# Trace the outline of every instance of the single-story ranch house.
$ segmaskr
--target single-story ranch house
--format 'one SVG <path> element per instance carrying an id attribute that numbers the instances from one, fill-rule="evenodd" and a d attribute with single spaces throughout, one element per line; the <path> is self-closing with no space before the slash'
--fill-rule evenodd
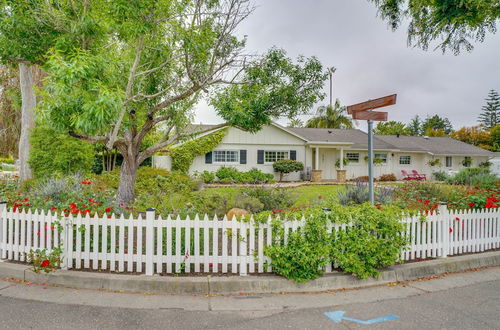
<path id="1" fill-rule="evenodd" d="M 210 153 L 195 158 L 188 172 L 214 171 L 223 166 L 234 167 L 241 171 L 247 171 L 254 167 L 266 173 L 274 173 L 272 165 L 276 160 L 289 159 L 301 161 L 304 165 L 303 173 L 290 173 L 286 179 L 291 181 L 304 180 L 336 180 L 341 181 L 367 175 L 368 169 L 367 154 L 367 133 L 356 129 L 286 128 L 274 123 L 253 134 L 237 128 L 205 125 L 193 125 L 193 129 L 205 132 L 197 137 L 209 134 L 221 129 L 227 129 L 227 133 L 220 144 Z M 494 153 L 460 141 L 445 137 L 396 136 L 374 135 L 374 156 L 377 160 L 374 170 L 375 176 L 393 173 L 398 179 L 402 179 L 402 170 L 410 171 L 415 170 L 429 177 L 435 171 L 457 171 L 466 167 L 476 167 L 494 157 Z M 170 170 L 170 156 L 153 156 L 153 166 Z"/>

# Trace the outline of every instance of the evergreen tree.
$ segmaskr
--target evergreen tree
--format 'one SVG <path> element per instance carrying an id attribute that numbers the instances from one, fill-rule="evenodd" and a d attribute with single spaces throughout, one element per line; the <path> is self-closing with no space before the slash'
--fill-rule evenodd
<path id="1" fill-rule="evenodd" d="M 484 125 L 484 127 L 488 130 L 497 125 L 500 124 L 500 97 L 498 93 L 494 90 L 490 90 L 490 91 L 486 100 L 486 105 L 482 107 L 482 112 L 477 120 Z"/>
<path id="2" fill-rule="evenodd" d="M 419 116 L 417 114 L 410 122 L 407 126 L 409 134 L 409 135 L 414 136 L 418 136 L 422 135 L 422 122 Z"/>
<path id="3" fill-rule="evenodd" d="M 449 135 L 453 130 L 451 123 L 448 118 L 443 118 L 436 114 L 437 115 L 435 115 L 431 117 L 427 117 L 424 121 L 422 125 L 422 131 L 421 129 L 422 134 L 426 133 L 429 131 L 437 131 L 441 130 L 443 131 L 445 135 Z"/>

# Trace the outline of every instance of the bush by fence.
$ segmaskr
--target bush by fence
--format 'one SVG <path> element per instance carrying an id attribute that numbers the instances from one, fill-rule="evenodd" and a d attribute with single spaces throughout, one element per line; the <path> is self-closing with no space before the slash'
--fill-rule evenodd
<path id="1" fill-rule="evenodd" d="M 0 255 L 2 259 L 25 261 L 31 250 L 45 250 L 49 253 L 58 247 L 62 250 L 61 263 L 64 269 L 87 269 L 145 273 L 150 276 L 156 273 L 227 273 L 240 274 L 272 272 L 273 260 L 265 254 L 266 247 L 272 247 L 278 232 L 271 217 L 263 223 L 203 217 L 191 219 L 157 217 L 153 211 L 146 212 L 145 217 L 85 216 L 80 215 L 65 217 L 47 212 L 15 212 L 0 203 Z M 442 206 L 439 214 L 433 214 L 423 218 L 419 216 L 406 217 L 400 221 L 403 229 L 400 235 L 409 242 L 408 247 L 399 251 L 399 260 L 425 259 L 465 253 L 479 252 L 500 247 L 499 209 L 495 209 L 460 212 L 451 211 Z M 299 238 L 293 234 L 306 225 L 306 219 L 281 222 L 282 245 L 291 237 Z M 350 232 L 361 225 L 356 223 L 336 223 L 326 222 L 328 233 Z M 336 266 L 334 258 L 326 259 L 326 264 L 316 263 L 327 273 L 340 266 L 351 272 L 342 261 Z M 299 275 L 289 277 L 303 278 Z"/>

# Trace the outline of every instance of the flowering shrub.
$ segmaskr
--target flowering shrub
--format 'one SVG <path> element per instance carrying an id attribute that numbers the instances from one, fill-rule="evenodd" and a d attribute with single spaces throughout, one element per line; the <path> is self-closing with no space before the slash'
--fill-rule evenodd
<path id="1" fill-rule="evenodd" d="M 36 273 L 42 272 L 48 273 L 59 268 L 60 266 L 62 250 L 58 247 L 49 252 L 45 249 L 30 250 L 27 256 L 28 262 L 33 264 L 33 271 Z"/>
<path id="2" fill-rule="evenodd" d="M 485 189 L 477 187 L 463 186 L 451 186 L 417 182 L 409 183 L 396 189 L 393 203 L 401 208 L 420 211 L 427 213 L 436 209 L 441 202 L 447 204 L 450 209 L 472 209 L 495 208 L 499 207 L 500 194 L 500 190 L 489 189 Z"/>
<path id="3" fill-rule="evenodd" d="M 49 210 L 53 212 L 61 213 L 67 216 L 80 214 L 84 215 L 97 213 L 100 214 L 114 212 L 121 214 L 127 212 L 130 208 L 124 205 L 114 206 L 113 202 L 114 198 L 114 192 L 101 186 L 95 184 L 87 178 L 82 178 L 77 175 L 61 178 L 54 178 L 42 181 L 36 184 L 28 191 L 10 190 L 4 196 L 7 202 L 7 205 L 15 210 L 26 209 L 38 209 Z"/>

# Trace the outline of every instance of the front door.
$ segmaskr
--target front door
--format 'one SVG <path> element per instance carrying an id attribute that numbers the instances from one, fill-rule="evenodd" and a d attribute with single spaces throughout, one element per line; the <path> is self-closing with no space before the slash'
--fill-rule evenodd
<path id="1" fill-rule="evenodd" d="M 319 149 L 319 167 L 322 172 L 322 178 L 325 180 L 332 180 L 336 179 L 336 172 L 335 163 L 337 159 L 336 150 L 332 149 Z"/>

